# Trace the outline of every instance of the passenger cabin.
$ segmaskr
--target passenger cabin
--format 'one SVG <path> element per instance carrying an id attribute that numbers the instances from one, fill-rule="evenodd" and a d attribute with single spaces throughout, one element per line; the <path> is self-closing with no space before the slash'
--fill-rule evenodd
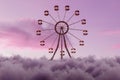
<path id="1" fill-rule="evenodd" d="M 86 23 L 86 19 L 82 19 L 81 22 L 82 25 L 85 25 Z"/>
<path id="2" fill-rule="evenodd" d="M 44 11 L 44 15 L 47 16 L 49 15 L 49 11 L 45 10 L 47 11 Z"/>
<path id="3" fill-rule="evenodd" d="M 88 31 L 87 30 L 83 30 L 83 35 L 88 35 Z"/>
<path id="4" fill-rule="evenodd" d="M 71 51 L 71 53 L 76 53 L 76 49 L 74 48 L 72 48 Z"/>
<path id="5" fill-rule="evenodd" d="M 60 54 L 62 58 L 65 54 L 63 53 L 62 53 Z"/>
<path id="6" fill-rule="evenodd" d="M 40 45 L 43 46 L 45 46 L 45 41 L 43 40 L 44 41 L 40 41 Z"/>
<path id="7" fill-rule="evenodd" d="M 64 53 L 66 52 L 62 50 L 62 51 L 59 52 Z"/>
<path id="8" fill-rule="evenodd" d="M 59 6 L 57 5 L 55 5 L 54 8 L 55 11 L 58 11 L 59 10 Z"/>
<path id="9" fill-rule="evenodd" d="M 76 16 L 80 15 L 79 10 L 76 10 L 75 13 Z"/>
<path id="10" fill-rule="evenodd" d="M 65 11 L 69 11 L 70 9 L 69 5 L 66 5 L 65 7 Z"/>
<path id="11" fill-rule="evenodd" d="M 49 53 L 53 53 L 53 48 L 49 48 Z"/>
<path id="12" fill-rule="evenodd" d="M 37 30 L 36 33 L 36 35 L 41 35 L 41 30 Z"/>
<path id="13" fill-rule="evenodd" d="M 80 46 L 84 46 L 83 42 L 82 44 L 81 42 Z"/>
<path id="14" fill-rule="evenodd" d="M 84 41 L 82 40 L 79 41 L 80 45 L 79 43 L 80 46 L 84 46 Z"/>
<path id="15" fill-rule="evenodd" d="M 38 24 L 41 25 L 42 25 L 42 20 L 38 20 Z"/>

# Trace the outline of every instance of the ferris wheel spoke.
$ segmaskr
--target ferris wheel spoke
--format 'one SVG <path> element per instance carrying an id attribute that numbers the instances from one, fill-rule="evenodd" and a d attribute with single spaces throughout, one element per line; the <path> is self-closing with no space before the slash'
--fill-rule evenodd
<path id="1" fill-rule="evenodd" d="M 42 29 L 44 30 L 40 30 L 43 31 L 50 31 L 55 29 Z"/>
<path id="2" fill-rule="evenodd" d="M 57 22 L 54 17 L 50 14 L 49 15 L 53 21 Z"/>
<path id="3" fill-rule="evenodd" d="M 57 39 L 57 36 L 53 41 L 52 45 L 51 46 L 52 48 L 55 44 Z"/>
<path id="4" fill-rule="evenodd" d="M 78 23 L 82 21 L 80 20 L 75 22 L 74 22 L 68 25 L 70 26 Z"/>
<path id="5" fill-rule="evenodd" d="M 59 13 L 59 11 L 57 11 L 58 20 L 60 21 L 61 19 Z"/>
<path id="6" fill-rule="evenodd" d="M 71 10 L 70 9 L 70 6 L 68 5 L 65 6 L 65 11 L 63 19 L 63 22 L 65 20 L 67 11 Z"/>
<path id="7" fill-rule="evenodd" d="M 60 20 L 59 10 L 59 6 L 57 5 L 56 5 L 55 4 L 54 9 L 57 13 L 57 16 L 60 22 Z"/>
<path id="8" fill-rule="evenodd" d="M 42 21 L 44 22 L 51 25 L 55 25 L 53 23 L 43 20 Z"/>
<path id="9" fill-rule="evenodd" d="M 55 34 L 55 32 L 51 34 L 42 40 L 43 41 L 44 41 L 51 37 Z"/>
<path id="10" fill-rule="evenodd" d="M 67 11 L 64 12 L 63 21 L 65 20 Z"/>
<path id="11" fill-rule="evenodd" d="M 79 16 L 80 15 L 79 10 L 75 10 L 75 11 L 72 15 L 67 21 L 68 22 L 75 16 Z"/>
<path id="12" fill-rule="evenodd" d="M 84 31 L 81 29 L 76 29 L 70 28 L 69 30 L 81 31 Z"/>
<path id="13" fill-rule="evenodd" d="M 73 49 L 73 46 L 67 35 L 66 36 L 66 40 L 67 38 L 68 42 Z"/>
<path id="14" fill-rule="evenodd" d="M 53 20 L 53 21 L 57 22 L 49 12 L 48 10 L 45 10 L 44 13 L 45 16 L 50 16 Z"/>
<path id="15" fill-rule="evenodd" d="M 65 22 L 69 22 L 74 16 L 74 14 L 72 14 L 72 16 Z"/>
<path id="16" fill-rule="evenodd" d="M 69 34 L 78 40 L 82 40 L 80 39 L 73 34 L 69 32 L 67 33 Z"/>

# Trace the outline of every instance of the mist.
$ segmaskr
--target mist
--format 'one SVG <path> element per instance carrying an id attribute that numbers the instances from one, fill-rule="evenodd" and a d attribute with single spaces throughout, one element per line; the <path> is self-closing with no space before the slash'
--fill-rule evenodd
<path id="1" fill-rule="evenodd" d="M 52 62 L 44 57 L 40 58 L 41 59 L 36 59 L 24 58 L 20 56 L 16 55 L 18 56 L 8 57 L 0 57 L 0 80 L 120 80 L 120 57 L 112 58 L 96 59 L 96 58 L 91 56 L 89 57 L 73 59 L 54 60 Z"/>

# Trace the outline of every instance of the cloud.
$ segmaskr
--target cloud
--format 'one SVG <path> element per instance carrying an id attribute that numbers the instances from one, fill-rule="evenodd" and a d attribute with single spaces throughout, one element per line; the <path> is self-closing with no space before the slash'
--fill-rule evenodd
<path id="1" fill-rule="evenodd" d="M 120 30 L 105 30 L 107 31 L 102 31 L 101 34 L 108 36 L 116 36 L 120 35 Z"/>
<path id="2" fill-rule="evenodd" d="M 8 44 L 5 45 L 8 46 L 12 46 L 23 47 L 27 47 L 32 46 L 30 47 L 35 47 L 38 45 L 33 45 L 34 40 L 36 42 L 37 41 L 35 37 L 35 30 L 38 29 L 34 27 L 38 27 L 37 26 L 34 20 L 24 20 L 24 24 L 23 21 L 16 22 L 12 24 L 9 24 L 5 23 L 1 25 L 0 26 L 0 39 L 4 39 L 2 40 L 7 39 L 8 40 Z"/>
<path id="3" fill-rule="evenodd" d="M 49 34 L 53 33 L 49 31 L 47 33 L 47 31 L 41 36 L 43 37 L 40 37 L 36 36 L 36 30 L 41 29 L 43 29 L 43 27 L 38 25 L 37 22 L 37 20 L 27 19 L 22 19 L 24 20 L 17 21 L 13 23 L 0 23 L 0 41 L 7 40 L 6 44 L 5 42 L 4 45 L 8 47 L 13 47 L 11 46 L 16 47 L 24 47 L 35 48 L 39 48 L 40 44 L 39 46 L 40 39 L 41 40 L 45 37 L 46 37 L 49 32 Z M 49 46 L 49 41 L 48 43 Z M 52 40 L 48 40 L 50 41 Z"/>
<path id="4" fill-rule="evenodd" d="M 45 58 L 37 59 L 23 58 L 19 56 L 16 56 L 12 57 L 0 57 L 0 80 L 120 80 L 120 57 L 105 59 L 96 59 L 93 57 L 81 58 L 75 59 L 71 59 L 57 60 L 49 61 L 49 60 Z"/>
<path id="5" fill-rule="evenodd" d="M 120 44 L 115 44 L 117 45 L 113 45 L 112 49 L 119 50 L 120 48 Z"/>

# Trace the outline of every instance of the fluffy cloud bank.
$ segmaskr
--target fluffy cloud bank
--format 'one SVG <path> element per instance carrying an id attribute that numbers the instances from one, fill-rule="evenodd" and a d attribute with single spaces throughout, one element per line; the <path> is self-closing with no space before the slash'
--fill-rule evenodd
<path id="1" fill-rule="evenodd" d="M 23 58 L 19 56 L 15 56 L 13 57 L 8 58 L 6 57 L 0 57 L 0 80 L 120 80 L 120 57 L 119 57 L 112 59 L 100 59 L 100 60 L 93 58 L 95 57 L 80 58 L 76 59 L 62 60 L 58 60 L 50 61 L 45 58 L 37 59 L 35 59 Z"/>

